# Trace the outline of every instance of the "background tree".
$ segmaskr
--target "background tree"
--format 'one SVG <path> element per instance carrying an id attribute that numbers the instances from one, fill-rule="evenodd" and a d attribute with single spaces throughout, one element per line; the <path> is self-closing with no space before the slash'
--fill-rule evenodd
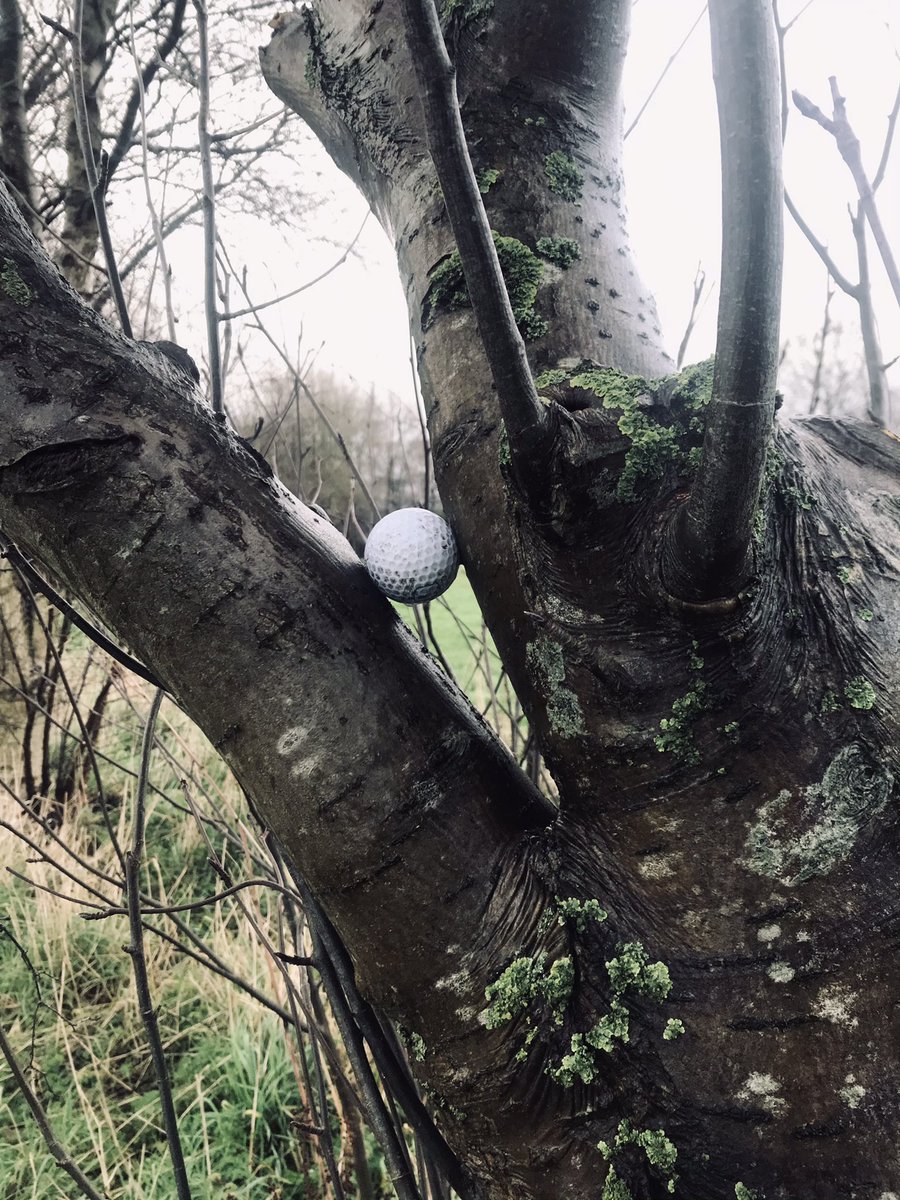
<path id="1" fill-rule="evenodd" d="M 502 1196 L 711 1197 L 888 1194 L 897 1187 L 896 1130 L 897 661 L 896 440 L 874 424 L 816 419 L 773 426 L 780 254 L 780 115 L 775 24 L 766 0 L 717 0 L 709 5 L 723 144 L 724 247 L 716 363 L 670 378 L 651 301 L 634 270 L 622 209 L 620 80 L 630 6 L 620 0 L 552 6 L 541 0 L 452 3 L 444 19 L 461 105 L 432 4 L 343 1 L 284 17 L 262 59 L 268 83 L 307 119 L 393 236 L 410 306 L 442 495 L 491 630 L 558 786 L 558 807 L 542 796 L 408 636 L 337 532 L 282 490 L 194 397 L 188 378 L 112 332 L 68 293 L 4 199 L 2 381 L 10 415 L 0 449 L 0 512 L 6 534 L 34 550 L 142 658 L 221 751 L 351 953 L 362 995 L 419 1039 L 417 1075 L 440 1101 L 442 1130 L 464 1168 L 443 1160 L 458 1193 Z"/>

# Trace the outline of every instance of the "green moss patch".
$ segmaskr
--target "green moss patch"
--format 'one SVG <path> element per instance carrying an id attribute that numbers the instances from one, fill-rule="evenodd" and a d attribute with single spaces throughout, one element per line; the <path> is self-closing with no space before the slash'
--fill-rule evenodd
<path id="1" fill-rule="evenodd" d="M 581 198 L 584 179 L 583 174 L 571 157 L 561 151 L 553 151 L 544 158 L 544 170 L 550 190 L 569 201 L 576 202 Z"/>
<path id="2" fill-rule="evenodd" d="M 33 295 L 32 290 L 22 278 L 16 264 L 9 258 L 4 258 L 0 270 L 0 290 L 11 300 L 20 307 L 28 307 L 32 301 Z"/>
<path id="3" fill-rule="evenodd" d="M 605 1159 L 611 1163 L 602 1194 L 602 1200 L 630 1200 L 632 1194 L 619 1176 L 615 1164 L 616 1158 L 631 1147 L 642 1150 L 648 1163 L 662 1178 L 669 1193 L 674 1193 L 678 1176 L 675 1172 L 678 1150 L 663 1130 L 635 1130 L 629 1121 L 620 1121 L 614 1142 L 599 1141 L 598 1148 Z"/>
<path id="4" fill-rule="evenodd" d="M 574 239 L 563 237 L 544 237 L 537 240 L 536 247 L 538 254 L 545 258 L 564 270 L 568 269 L 572 264 L 580 258 L 581 254 L 578 244 Z"/>
<path id="5" fill-rule="evenodd" d="M 543 266 L 539 258 L 523 243 L 515 238 L 505 237 L 492 230 L 492 235 L 515 319 L 522 335 L 528 340 L 542 336 L 547 330 L 546 322 L 535 312 L 534 306 L 543 274 Z M 459 252 L 454 250 L 431 274 L 430 283 L 423 305 L 423 329 L 428 329 L 439 312 L 470 307 L 470 302 Z"/>

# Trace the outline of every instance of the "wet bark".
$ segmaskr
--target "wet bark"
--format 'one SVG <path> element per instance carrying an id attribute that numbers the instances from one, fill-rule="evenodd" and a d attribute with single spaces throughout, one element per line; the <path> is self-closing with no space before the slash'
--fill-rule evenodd
<path id="1" fill-rule="evenodd" d="M 18 0 L 0 0 L 0 177 L 6 181 L 32 231 L 36 233 L 38 228 L 23 82 L 23 22 Z"/>
<path id="2" fill-rule="evenodd" d="M 552 836 L 555 894 L 597 897 L 615 910 L 616 934 L 578 946 L 579 994 L 562 1033 L 549 1036 L 557 1056 L 603 1007 L 604 967 L 617 942 L 640 941 L 671 966 L 675 986 L 666 1008 L 682 1014 L 689 1033 L 661 1043 L 652 1019 L 591 1083 L 562 1094 L 546 1079 L 547 1045 L 517 1065 L 515 1037 L 499 1093 L 532 1150 L 511 1152 L 511 1128 L 497 1129 L 497 1146 L 522 1165 L 495 1188 L 498 1194 L 591 1195 L 606 1167 L 596 1150 L 597 1125 L 615 1128 L 614 1111 L 647 1128 L 665 1127 L 678 1148 L 679 1195 L 731 1198 L 738 1183 L 769 1198 L 852 1194 L 879 1197 L 900 1183 L 900 1164 L 886 1146 L 896 1139 L 898 982 L 889 948 L 897 915 L 896 696 L 898 448 L 895 439 L 868 426 L 817 421 L 780 426 L 771 447 L 748 587 L 718 604 L 687 604 L 666 593 L 667 531 L 682 510 L 692 477 L 685 463 L 648 473 L 627 504 L 616 485 L 640 451 L 598 396 L 562 382 L 549 406 L 558 437 L 545 466 L 543 502 L 525 496 L 504 466 L 498 419 L 468 309 L 432 313 L 427 291 L 452 244 L 424 144 L 414 79 L 395 5 L 321 4 L 277 32 L 261 58 L 271 88 L 299 112 L 366 195 L 396 244 L 435 442 L 438 481 L 489 623 L 560 787 L 561 812 Z M 458 5 L 444 27 L 457 67 L 462 113 L 477 169 L 499 173 L 484 199 L 492 227 L 536 252 L 542 236 L 572 237 L 581 256 L 565 271 L 548 265 L 534 305 L 549 327 L 527 342 L 533 371 L 594 363 L 653 378 L 668 370 L 656 321 L 630 255 L 621 202 L 619 77 L 627 30 L 627 5 L 508 3 Z M 654 429 L 679 429 L 693 448 L 701 437 L 674 386 L 639 396 L 637 407 Z M 664 1194 L 665 1178 L 622 1149 L 633 1195 Z M 577 168 L 569 197 L 553 189 L 546 158 L 557 150 Z M 544 950 L 537 928 L 523 921 L 517 932 L 521 955 Z"/>
<path id="3" fill-rule="evenodd" d="M 0 250 L 19 279 L 0 293 L 0 519 L 148 663 L 226 757 L 330 915 L 353 956 L 363 992 L 425 1043 L 417 1071 L 472 1179 L 472 1194 L 545 1200 L 669 1196 L 706 1200 L 848 1196 L 879 1200 L 898 1188 L 898 808 L 899 445 L 869 424 L 816 419 L 779 428 L 771 455 L 749 586 L 720 604 L 684 604 L 661 586 L 668 531 L 690 487 L 690 451 L 702 440 L 702 416 L 683 387 L 636 388 L 629 409 L 685 449 L 642 472 L 608 376 L 561 382 L 547 410 L 555 434 L 540 486 L 526 498 L 506 470 L 496 408 L 468 309 L 422 311 L 434 269 L 452 249 L 423 145 L 396 7 L 345 0 L 284 24 L 264 56 L 267 78 L 306 115 L 395 236 L 430 407 L 440 485 L 491 626 L 560 787 L 560 810 L 552 811 L 401 626 L 342 538 L 262 472 L 162 359 L 114 334 L 63 288 L 3 199 Z M 528 343 L 535 368 L 586 359 L 653 378 L 668 369 L 627 245 L 620 199 L 618 91 L 627 4 L 497 2 L 489 16 L 454 22 L 455 53 L 470 140 L 503 175 L 487 194 L 493 228 L 535 250 L 539 236 L 572 236 L 583 256 L 565 270 L 548 266 L 534 306 L 548 328 Z M 580 204 L 551 189 L 546 159 L 558 150 L 584 175 Z M 578 178 L 553 159 L 555 185 Z"/>

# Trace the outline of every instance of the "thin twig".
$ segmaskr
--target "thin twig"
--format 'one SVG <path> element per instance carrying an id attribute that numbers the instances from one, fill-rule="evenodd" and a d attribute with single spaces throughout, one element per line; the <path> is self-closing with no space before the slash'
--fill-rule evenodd
<path id="1" fill-rule="evenodd" d="M 215 894 L 196 901 L 175 905 L 162 906 L 154 904 L 153 915 L 167 915 L 173 913 L 191 911 L 208 907 L 242 890 L 252 887 L 264 887 L 289 896 L 296 894 L 270 879 L 256 878 L 239 882 Z M 112 906 L 98 912 L 83 915 L 86 920 L 99 920 L 114 916 L 128 914 L 128 908 Z"/>
<path id="2" fill-rule="evenodd" d="M 48 648 L 52 655 L 80 731 L 91 765 L 97 789 L 97 797 L 101 808 L 104 824 L 112 846 L 124 871 L 125 860 L 110 819 L 108 803 L 99 766 L 93 744 L 93 739 L 90 735 L 62 664 L 60 655 L 52 639 L 44 617 L 35 602 L 34 595 L 27 579 L 22 575 L 23 583 L 34 607 L 34 612 L 45 636 Z"/>
<path id="3" fill-rule="evenodd" d="M 320 931 L 321 922 L 317 918 L 318 908 L 314 905 L 310 894 L 305 890 L 301 894 L 312 934 L 314 954 L 319 964 L 322 981 L 365 1105 L 366 1117 L 384 1152 L 390 1178 L 400 1200 L 421 1200 L 406 1162 L 405 1154 L 396 1130 L 391 1120 L 367 1059 L 361 1034 L 353 1018 Z"/>
<path id="4" fill-rule="evenodd" d="M 149 170 L 149 156 L 146 123 L 146 99 L 142 73 L 137 53 L 133 15 L 133 4 L 129 2 L 128 9 L 131 51 L 136 70 L 136 86 L 138 90 L 140 117 L 141 161 L 142 174 L 148 213 L 157 247 L 157 253 L 162 274 L 167 325 L 170 340 L 176 342 L 175 318 L 173 305 L 171 272 L 168 263 L 160 220 L 153 200 Z"/>
<path id="5" fill-rule="evenodd" d="M 426 136 L 456 243 L 478 329 L 490 369 L 509 439 L 513 465 L 518 459 L 524 469 L 520 480 L 527 485 L 536 469 L 535 457 L 539 455 L 546 441 L 547 418 L 533 381 L 522 336 L 518 330 L 479 189 L 470 160 L 457 97 L 455 73 L 445 45 L 434 0 L 403 0 L 403 10 L 409 48 L 417 77 L 424 112 Z"/>
<path id="6" fill-rule="evenodd" d="M 346 247 L 338 259 L 319 275 L 289 292 L 272 299 L 234 311 L 218 313 L 217 318 L 219 322 L 229 321 L 250 314 L 255 314 L 265 309 L 281 303 L 311 288 L 331 274 L 345 262 L 354 249 L 371 214 L 368 210 L 359 228 L 351 241 Z"/>
<path id="7" fill-rule="evenodd" d="M 72 89 L 76 128 L 97 225 L 105 260 L 109 285 L 111 289 L 122 330 L 126 337 L 133 338 L 132 330 L 113 248 L 105 207 L 105 185 L 98 175 L 91 138 L 85 87 L 82 36 L 84 0 L 74 0 L 74 37 L 72 43 Z"/>
<path id="8" fill-rule="evenodd" d="M 159 688 L 154 695 L 144 732 L 140 769 L 135 805 L 133 845 L 125 857 L 126 896 L 131 938 L 127 951 L 131 957 L 140 1013 L 146 1032 L 159 1091 L 164 1128 L 173 1169 L 178 1200 L 191 1200 L 191 1196 L 168 1070 L 157 1019 L 151 996 L 144 948 L 139 877 L 143 851 L 147 785 L 154 738 L 155 722 L 165 693 Z"/>
<path id="9" fill-rule="evenodd" d="M 111 657 L 133 673 L 156 687 L 162 686 L 156 677 L 143 665 L 118 647 L 75 609 L 39 575 L 27 558 L 0 533 L 0 557 L 6 557 L 28 581 L 33 589 L 41 594 L 79 629 Z"/>
<path id="10" fill-rule="evenodd" d="M 878 167 L 872 181 L 871 187 L 873 193 L 877 191 L 883 181 L 889 159 L 898 117 L 900 113 L 900 84 L 898 88 L 892 108 L 888 118 L 886 134 Z"/>
<path id="11" fill-rule="evenodd" d="M 415 361 L 415 349 L 412 337 L 410 337 L 410 351 L 409 362 L 418 419 L 421 433 L 423 453 L 424 480 L 423 485 L 423 508 L 430 509 L 430 500 L 432 457 L 430 433 L 424 403 L 419 385 L 418 374 Z"/>
<path id="12" fill-rule="evenodd" d="M 623 140 L 627 139 L 638 123 L 649 105 L 668 72 L 679 56 L 707 11 L 709 4 L 704 4 L 701 10 L 679 45 L 665 64 L 660 74 L 635 117 L 624 133 Z"/>
<path id="13" fill-rule="evenodd" d="M 202 202 L 204 237 L 204 288 L 211 400 L 213 411 L 217 414 L 223 414 L 223 393 L 217 313 L 216 280 L 215 190 L 213 177 L 209 128 L 209 60 L 207 12 L 205 0 L 193 0 L 199 36 L 199 99 L 198 124 L 202 181 Z"/>
<path id="14" fill-rule="evenodd" d="M 706 275 L 699 263 L 693 286 L 692 305 L 687 323 L 678 350 L 676 361 L 676 370 L 680 371 L 686 355 L 688 345 L 694 329 L 706 280 Z"/>
<path id="15" fill-rule="evenodd" d="M 386 1085 L 399 1101 L 410 1124 L 462 1200 L 470 1195 L 470 1187 L 458 1159 L 444 1140 L 418 1096 L 408 1071 L 387 1037 L 371 1006 L 361 996 L 356 986 L 352 962 L 336 931 L 289 860 L 284 859 L 302 899 L 308 920 L 315 922 L 315 929 L 341 989 L 349 1004 L 351 1013 L 369 1045 L 379 1072 Z"/>
<path id="16" fill-rule="evenodd" d="M 70 1177 L 89 1200 L 104 1200 L 103 1196 L 97 1191 L 71 1158 L 66 1149 L 58 1139 L 50 1123 L 46 1112 L 28 1082 L 2 1029 L 0 1029 L 0 1048 L 12 1073 L 14 1080 L 33 1115 L 49 1151 L 58 1164 Z"/>

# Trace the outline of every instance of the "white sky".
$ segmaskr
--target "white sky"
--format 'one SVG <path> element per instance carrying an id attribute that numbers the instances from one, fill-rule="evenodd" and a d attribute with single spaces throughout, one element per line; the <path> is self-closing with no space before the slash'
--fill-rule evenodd
<path id="1" fill-rule="evenodd" d="M 626 144 L 626 183 L 632 241 L 644 277 L 656 295 L 669 346 L 673 354 L 688 318 L 695 270 L 701 262 L 710 282 L 719 275 L 719 194 L 718 131 L 709 57 L 708 25 L 703 18 Z M 266 314 L 271 331 L 294 347 L 302 325 L 303 345 L 311 350 L 323 342 L 318 364 L 411 400 L 406 310 L 390 245 L 372 217 L 352 258 L 314 289 Z M 900 73 L 898 0 L 815 0 L 788 36 L 788 81 L 830 114 L 829 74 L 836 74 L 870 174 L 874 173 Z M 325 207 L 282 237 L 249 218 L 229 219 L 224 229 L 239 269 L 246 260 L 255 302 L 294 288 L 334 261 L 355 232 L 366 210 L 363 201 L 310 138 L 310 150 L 297 167 L 334 197 Z M 789 121 L 785 178 L 799 208 L 851 281 L 856 278 L 855 253 L 846 209 L 854 194 L 852 182 L 828 134 L 793 110 Z M 703 7 L 702 0 L 636 0 L 626 79 L 626 125 Z M 825 270 L 787 214 L 783 337 L 796 347 L 819 330 L 825 294 Z M 869 264 L 877 290 L 883 353 L 888 360 L 900 353 L 900 314 L 872 245 Z M 900 148 L 897 144 L 878 202 L 896 254 L 900 257 Z M 707 356 L 714 348 L 717 293 L 712 294 L 703 311 L 688 354 L 689 362 Z M 844 321 L 852 346 L 858 341 L 855 305 L 839 296 L 832 310 L 835 318 Z M 249 351 L 259 363 L 274 358 L 257 333 Z M 802 9 L 804 0 L 780 0 L 783 22 Z M 260 111 L 273 99 L 261 84 Z M 900 394 L 900 369 L 893 369 L 894 391 Z M 194 319 L 186 312 L 183 327 L 194 329 Z"/>

